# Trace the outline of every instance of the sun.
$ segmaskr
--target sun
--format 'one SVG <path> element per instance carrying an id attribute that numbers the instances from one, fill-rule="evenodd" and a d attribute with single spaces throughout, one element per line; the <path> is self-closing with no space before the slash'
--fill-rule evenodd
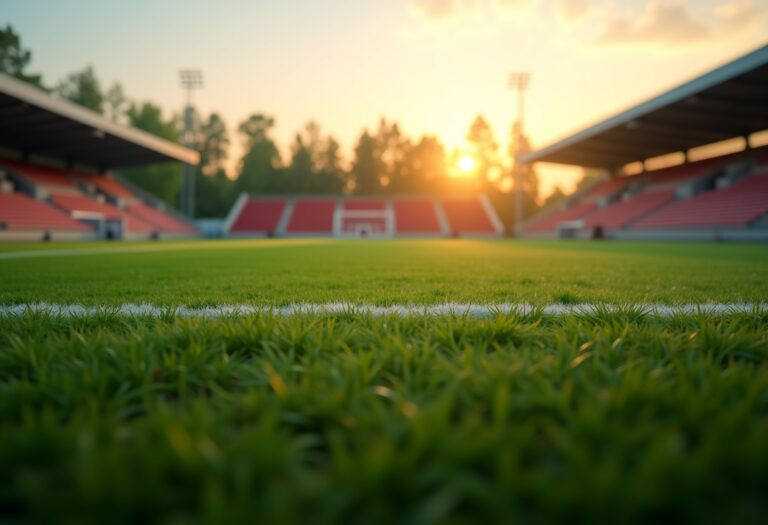
<path id="1" fill-rule="evenodd" d="M 471 156 L 467 155 L 463 155 L 459 160 L 458 164 L 459 168 L 462 173 L 467 174 L 471 173 L 475 168 L 475 160 Z"/>

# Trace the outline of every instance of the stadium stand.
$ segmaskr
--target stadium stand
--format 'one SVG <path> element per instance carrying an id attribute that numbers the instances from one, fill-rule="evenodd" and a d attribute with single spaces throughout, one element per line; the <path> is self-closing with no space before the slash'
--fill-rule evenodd
<path id="1" fill-rule="evenodd" d="M 526 232 L 531 233 L 554 233 L 560 224 L 566 223 L 572 221 L 582 219 L 595 208 L 594 202 L 583 202 L 571 206 L 565 209 L 558 210 L 541 216 L 526 226 Z"/>
<path id="2" fill-rule="evenodd" d="M 153 226 L 157 232 L 161 232 L 173 236 L 181 236 L 196 235 L 196 230 L 193 226 L 151 206 L 138 202 L 129 204 L 126 208 L 127 212 L 140 220 Z"/>
<path id="3" fill-rule="evenodd" d="M 623 201 L 619 201 L 602 208 L 597 209 L 584 217 L 584 228 L 590 229 L 601 228 L 614 230 L 622 228 L 668 203 L 675 198 L 675 190 L 659 190 L 646 192 Z"/>
<path id="4" fill-rule="evenodd" d="M 73 219 L 66 213 L 44 202 L 19 193 L 0 193 L 0 238 L 9 239 L 21 239 L 25 238 L 34 239 L 53 238 L 70 239 L 85 239 L 94 237 L 94 229 L 90 226 Z"/>
<path id="5" fill-rule="evenodd" d="M 731 159 L 731 156 L 723 158 L 716 158 L 672 167 L 648 173 L 648 186 L 658 188 L 673 188 L 678 186 L 683 183 L 706 178 L 717 173 L 717 169 L 721 167 L 726 161 Z"/>
<path id="6" fill-rule="evenodd" d="M 95 236 L 117 239 L 145 239 L 162 236 L 173 237 L 194 235 L 196 231 L 191 225 L 147 204 L 117 180 L 101 175 L 90 174 L 25 162 L 19 160 L 3 158 L 0 162 L 0 171 L 7 174 L 19 192 L 49 203 L 59 210 L 65 212 L 71 219 L 85 223 L 89 226 L 88 231 L 95 232 Z M 106 197 L 112 198 L 113 203 L 101 202 Z M 47 230 L 58 230 L 52 223 Z M 119 208 L 124 204 L 130 211 Z M 38 238 L 35 232 L 30 238 Z M 21 208 L 13 208 L 21 213 Z M 35 207 L 39 211 L 45 208 Z"/>
<path id="7" fill-rule="evenodd" d="M 252 235 L 299 236 L 303 235 L 322 236 L 430 236 L 434 237 L 454 235 L 503 235 L 503 226 L 486 197 L 437 200 L 423 197 L 370 198 L 354 197 L 283 197 L 251 198 L 243 194 L 234 205 L 225 223 L 224 233 L 235 236 Z"/>
<path id="8" fill-rule="evenodd" d="M 439 220 L 435 210 L 435 205 L 433 200 L 429 199 L 393 199 L 393 208 L 395 216 L 395 226 L 397 234 L 410 235 L 432 235 L 437 236 L 443 234 Z"/>
<path id="9" fill-rule="evenodd" d="M 333 216 L 336 206 L 336 201 L 331 199 L 298 199 L 294 202 L 293 211 L 288 222 L 286 230 L 286 234 L 324 234 L 331 235 L 333 232 Z"/>
<path id="10" fill-rule="evenodd" d="M 487 234 L 494 235 L 498 233 L 497 229 L 482 203 L 480 199 L 443 199 L 441 203 L 446 215 L 450 230 L 454 235 L 469 234 Z"/>
<path id="11" fill-rule="evenodd" d="M 677 201 L 635 224 L 634 227 L 643 229 L 656 228 L 678 229 L 682 228 L 735 227 L 744 227 L 764 215 L 768 214 L 768 175 L 753 175 L 744 178 L 732 186 L 701 193 L 694 197 Z"/>
<path id="12" fill-rule="evenodd" d="M 391 235 L 392 225 L 392 211 L 388 209 L 386 200 L 378 199 L 346 199 L 342 201 L 341 210 L 336 209 L 334 220 L 334 235 L 367 237 L 371 236 L 385 237 Z"/>
<path id="13" fill-rule="evenodd" d="M 633 176 L 614 177 L 597 184 L 588 190 L 583 199 L 596 200 L 602 198 L 615 196 L 634 184 L 642 183 L 645 178 L 641 175 L 637 175 Z"/>
<path id="14" fill-rule="evenodd" d="M 619 239 L 691 239 L 768 241 L 768 148 L 764 139 L 768 131 L 768 49 L 767 45 L 666 92 L 522 157 L 523 163 L 548 162 L 602 169 L 613 177 L 593 187 L 569 197 L 567 203 L 544 211 L 522 225 L 522 236 L 574 238 L 604 237 Z M 622 177 L 627 167 L 640 165 L 647 167 L 676 158 L 686 159 L 681 165 Z M 693 163 L 689 159 L 708 157 Z"/>
<path id="15" fill-rule="evenodd" d="M 539 236 L 564 236 L 563 231 L 577 230 L 576 237 L 593 237 L 597 228 L 610 232 L 608 236 L 616 236 L 616 230 L 625 230 L 631 239 L 633 230 L 644 230 L 643 238 L 648 238 L 648 230 L 654 230 L 663 237 L 664 230 L 747 227 L 753 222 L 768 213 L 762 206 L 763 186 L 757 175 L 768 172 L 768 165 L 762 160 L 765 153 L 759 150 L 735 155 L 728 155 L 628 177 L 619 177 L 603 182 L 574 197 L 567 208 L 547 211 L 525 225 L 525 234 Z M 615 196 L 624 194 L 616 200 L 608 200 L 600 206 L 594 196 L 611 194 Z M 745 179 L 739 176 L 752 173 Z"/>
<path id="16" fill-rule="evenodd" d="M 93 193 L 95 189 L 115 199 L 133 199 L 137 197 L 127 188 L 118 181 L 105 175 L 98 175 L 82 173 L 78 173 L 77 178 L 81 180 L 89 191 Z"/>
<path id="17" fill-rule="evenodd" d="M 381 211 L 385 210 L 387 205 L 386 200 L 378 199 L 379 200 L 369 199 L 347 199 L 343 201 L 342 206 L 344 210 L 357 211 Z"/>
<path id="18" fill-rule="evenodd" d="M 229 230 L 233 234 L 258 234 L 273 235 L 277 230 L 279 222 L 283 214 L 287 204 L 285 199 L 262 199 L 247 201 Z"/>
<path id="19" fill-rule="evenodd" d="M 119 222 L 119 233 L 110 228 L 108 237 L 119 238 L 125 238 L 144 237 L 157 231 L 157 227 L 130 214 L 122 211 L 116 207 L 106 203 L 99 202 L 88 196 L 82 195 L 54 194 L 51 198 L 51 202 L 59 208 L 67 212 L 75 219 L 82 219 L 87 216 L 96 217 L 101 216 L 103 222 Z M 111 224 L 104 227 L 111 228 Z"/>
<path id="20" fill-rule="evenodd" d="M 21 161 L 3 158 L 0 162 L 0 166 L 7 171 L 11 178 L 15 180 L 20 188 L 26 189 L 39 198 L 45 198 L 53 192 L 79 194 L 75 177 L 69 172 L 65 170 L 51 167 L 27 163 Z"/>
<path id="21" fill-rule="evenodd" d="M 117 124 L 91 111 L 65 100 L 58 99 L 31 85 L 0 73 L 0 165 L 0 239 L 28 240 L 55 239 L 136 238 L 194 236 L 198 233 L 190 223 L 162 205 L 154 198 L 110 175 L 110 170 L 160 162 L 183 162 L 196 165 L 200 158 L 196 152 L 133 128 Z"/>

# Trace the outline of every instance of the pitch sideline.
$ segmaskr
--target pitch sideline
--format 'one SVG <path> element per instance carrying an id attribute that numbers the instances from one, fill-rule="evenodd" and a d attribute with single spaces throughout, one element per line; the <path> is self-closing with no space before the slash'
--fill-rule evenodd
<path id="1" fill-rule="evenodd" d="M 497 314 L 522 316 L 536 314 L 559 316 L 594 315 L 604 313 L 629 313 L 633 312 L 660 317 L 703 314 L 717 315 L 756 314 L 768 313 L 768 303 L 711 303 L 674 305 L 652 304 L 629 304 L 623 305 L 594 303 L 534 305 L 523 303 L 484 304 L 462 303 L 447 303 L 428 305 L 393 305 L 383 306 L 342 302 L 328 303 L 302 303 L 279 306 L 227 305 L 198 307 L 178 306 L 161 306 L 144 303 L 129 303 L 118 305 L 88 306 L 39 302 L 23 304 L 0 305 L 0 315 L 11 316 L 21 316 L 35 314 L 44 314 L 59 317 L 83 317 L 99 315 L 116 315 L 124 317 L 150 317 L 157 318 L 171 316 L 198 318 L 209 318 L 240 317 L 259 314 L 269 314 L 285 317 L 297 315 L 348 314 L 364 314 L 376 316 L 467 316 L 477 318 L 491 317 Z"/>

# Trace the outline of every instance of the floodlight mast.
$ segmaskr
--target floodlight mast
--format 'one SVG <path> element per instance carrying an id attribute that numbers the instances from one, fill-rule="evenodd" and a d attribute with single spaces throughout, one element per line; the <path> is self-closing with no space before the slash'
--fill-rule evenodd
<path id="1" fill-rule="evenodd" d="M 520 236 L 523 217 L 522 167 L 520 164 L 522 137 L 523 139 L 524 111 L 524 100 L 525 92 L 530 82 L 530 73 L 526 72 L 511 72 L 508 78 L 508 87 L 517 92 L 517 119 L 514 128 L 515 131 L 514 136 L 515 145 L 514 150 L 514 176 L 515 198 L 515 231 L 516 235 Z"/>
<path id="2" fill-rule="evenodd" d="M 194 148 L 194 137 L 193 133 L 194 125 L 193 93 L 195 89 L 199 89 L 203 87 L 203 80 L 202 71 L 190 69 L 180 71 L 180 79 L 182 87 L 186 90 L 186 102 L 184 112 L 184 127 L 182 140 L 185 147 Z M 191 219 L 194 215 L 194 202 L 195 198 L 194 175 L 194 168 L 189 164 L 183 164 L 183 187 L 181 197 L 181 208 Z"/>

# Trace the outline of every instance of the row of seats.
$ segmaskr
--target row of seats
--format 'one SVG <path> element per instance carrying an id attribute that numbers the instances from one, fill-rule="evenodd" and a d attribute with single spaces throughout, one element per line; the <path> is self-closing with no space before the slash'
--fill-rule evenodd
<path id="1" fill-rule="evenodd" d="M 0 193 L 0 224 L 6 229 L 26 229 L 47 230 L 54 229 L 77 232 L 90 232 L 91 227 L 72 218 L 69 214 L 46 203 L 19 193 Z"/>
<path id="2" fill-rule="evenodd" d="M 532 234 L 554 233 L 560 228 L 569 228 L 575 222 L 584 230 L 659 229 L 711 228 L 716 227 L 744 227 L 768 213 L 768 152 L 760 152 L 751 160 L 744 156 L 730 155 L 629 177 L 620 177 L 608 180 L 587 191 L 581 198 L 564 208 L 543 215 L 526 225 L 525 232 Z M 745 176 L 732 178 L 733 172 L 726 171 L 726 167 L 743 166 L 746 161 L 752 163 Z M 602 207 L 597 207 L 596 196 L 620 195 L 625 192 L 624 196 Z M 713 187 L 717 176 L 732 184 L 721 188 Z M 693 184 L 703 192 L 681 192 L 681 188 L 689 188 Z M 629 188 L 638 189 L 636 193 L 626 192 Z M 688 193 L 694 195 L 680 197 Z"/>
<path id="3" fill-rule="evenodd" d="M 482 234 L 494 235 L 501 233 L 495 213 L 478 198 L 444 199 L 438 200 L 426 198 L 365 199 L 343 198 L 268 198 L 246 200 L 230 223 L 228 233 L 243 235 L 251 234 L 332 235 L 335 227 L 342 229 L 342 233 L 352 233 L 362 228 L 374 233 L 384 233 L 387 228 L 386 210 L 391 210 L 394 221 L 394 234 L 411 235 Z M 343 224 L 334 226 L 334 217 L 337 209 L 351 212 Z M 444 214 L 447 232 L 441 224 L 440 213 Z"/>
<path id="4" fill-rule="evenodd" d="M 193 235 L 198 232 L 191 225 L 143 202 L 133 192 L 118 181 L 107 176 L 84 173 L 31 164 L 11 159 L 0 159 L 0 171 L 6 171 L 15 184 L 16 193 L 10 192 L 0 193 L 0 230 L 16 234 L 35 231 L 39 232 L 96 235 L 98 223 L 108 224 L 103 233 L 112 236 L 115 232 L 112 225 L 119 221 L 121 236 L 146 237 L 158 234 Z M 24 193 L 29 193 L 39 198 L 34 198 Z M 89 195 L 84 190 L 94 193 Z"/>
<path id="5" fill-rule="evenodd" d="M 639 221 L 634 227 L 646 229 L 653 228 L 678 228 L 724 226 L 744 226 L 768 213 L 768 175 L 755 175 L 744 178 L 733 186 L 702 193 L 693 198 L 680 200 Z"/>

